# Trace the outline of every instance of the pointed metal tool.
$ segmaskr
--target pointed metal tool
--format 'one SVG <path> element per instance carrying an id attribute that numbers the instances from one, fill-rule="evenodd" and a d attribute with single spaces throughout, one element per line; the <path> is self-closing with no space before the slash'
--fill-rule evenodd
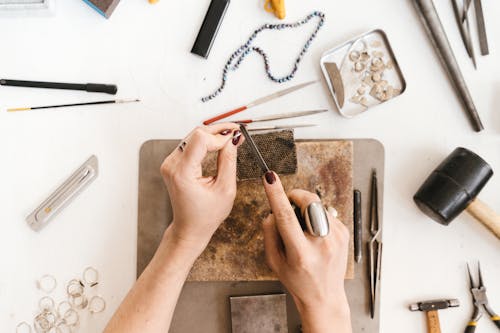
<path id="1" fill-rule="evenodd" d="M 481 55 L 488 55 L 489 53 L 489 49 L 487 37 L 486 30 L 484 15 L 483 11 L 482 0 L 475 0 L 474 6 L 476 15 L 477 27 L 479 38 L 480 45 Z"/>
<path id="2" fill-rule="evenodd" d="M 480 265 L 478 261 L 478 283 L 476 284 L 472 275 L 470 267 L 467 262 L 467 268 L 469 279 L 470 284 L 470 288 L 473 299 L 474 309 L 472 317 L 468 324 L 465 333 L 473 333 L 476 327 L 479 320 L 483 316 L 482 309 L 483 308 L 490 318 L 499 329 L 500 327 L 500 316 L 497 315 L 489 305 L 489 302 L 486 293 L 486 287 L 484 286 L 483 277 Z"/>
<path id="3" fill-rule="evenodd" d="M 250 119 L 239 120 L 233 121 L 234 123 L 247 124 L 251 123 L 268 121 L 286 119 L 299 117 L 317 114 L 329 111 L 326 109 L 322 109 L 320 110 L 302 111 L 298 112 L 294 112 L 278 114 Z"/>
<path id="4" fill-rule="evenodd" d="M 476 59 L 473 47 L 471 34 L 469 21 L 468 16 L 468 11 L 471 1 L 469 1 L 464 4 L 461 13 L 458 4 L 458 0 L 452 0 L 452 2 L 454 13 L 459 29 L 461 37 L 467 52 L 472 61 L 475 68 L 477 69 Z"/>
<path id="5" fill-rule="evenodd" d="M 262 174 L 264 174 L 270 171 L 270 170 L 265 161 L 255 142 L 248 132 L 245 125 L 241 123 L 240 128 L 240 129 L 255 157 L 262 171 Z"/>
<path id="6" fill-rule="evenodd" d="M 379 221 L 378 202 L 378 188 L 376 170 L 372 170 L 371 189 L 370 216 L 370 230 L 371 238 L 368 244 L 368 259 L 369 269 L 370 291 L 370 313 L 372 320 L 375 316 L 375 313 L 377 301 L 378 287 L 378 281 L 380 280 L 381 270 L 381 262 L 382 250 L 381 233 Z"/>
<path id="7" fill-rule="evenodd" d="M 482 131 L 484 128 L 479 115 L 475 106 L 471 95 L 468 89 L 455 57 L 436 9 L 432 0 L 412 0 L 423 23 L 443 64 L 448 73 L 457 93 L 463 104 L 465 110 L 475 131 Z"/>
<path id="8" fill-rule="evenodd" d="M 291 87 L 274 93 L 264 97 L 258 99 L 246 105 L 211 118 L 203 122 L 204 125 L 208 125 L 225 118 L 250 108 L 270 101 L 288 94 L 293 92 L 304 88 L 310 85 L 318 82 L 318 80 L 314 80 L 300 84 Z"/>
<path id="9" fill-rule="evenodd" d="M 318 125 L 314 124 L 293 124 L 291 125 L 286 125 L 270 126 L 254 127 L 250 127 L 249 126 L 248 131 L 264 131 L 277 130 L 281 130 L 299 128 L 314 127 Z"/>

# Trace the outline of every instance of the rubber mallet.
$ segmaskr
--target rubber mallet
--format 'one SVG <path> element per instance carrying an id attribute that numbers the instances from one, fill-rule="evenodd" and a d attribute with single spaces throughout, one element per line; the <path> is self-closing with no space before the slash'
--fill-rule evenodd
<path id="1" fill-rule="evenodd" d="M 478 155 L 464 148 L 457 148 L 434 170 L 414 196 L 414 200 L 419 208 L 427 215 L 436 221 L 446 226 L 464 210 L 465 210 L 500 238 L 500 216 L 485 204 L 476 198 L 478 194 L 492 176 L 493 172 L 492 168 Z"/>

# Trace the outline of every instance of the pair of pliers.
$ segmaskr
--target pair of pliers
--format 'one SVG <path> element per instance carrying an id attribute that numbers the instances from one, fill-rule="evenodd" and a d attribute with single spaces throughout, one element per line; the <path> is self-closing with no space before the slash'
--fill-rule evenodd
<path id="1" fill-rule="evenodd" d="M 486 288 L 483 283 L 483 278 L 479 262 L 478 264 L 478 273 L 479 279 L 477 285 L 475 282 L 470 269 L 469 264 L 467 264 L 467 268 L 469 276 L 470 282 L 470 286 L 474 304 L 474 311 L 471 319 L 466 328 L 465 333 L 473 333 L 476 327 L 479 320 L 483 315 L 481 306 L 485 308 L 484 309 L 496 326 L 500 329 L 500 317 L 492 309 L 489 305 L 486 293 Z"/>

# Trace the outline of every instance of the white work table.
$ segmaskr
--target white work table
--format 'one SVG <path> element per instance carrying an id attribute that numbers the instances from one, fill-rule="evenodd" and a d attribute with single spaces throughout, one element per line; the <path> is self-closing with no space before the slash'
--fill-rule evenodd
<path id="1" fill-rule="evenodd" d="M 0 332 L 14 332 L 19 321 L 32 321 L 40 294 L 33 282 L 45 273 L 58 277 L 58 293 L 62 296 L 62 285 L 89 266 L 97 267 L 101 276 L 99 291 L 107 301 L 107 311 L 81 320 L 81 332 L 100 332 L 135 280 L 137 223 L 138 161 L 140 145 L 148 139 L 179 139 L 206 118 L 285 87 L 320 77 L 319 58 L 324 51 L 371 29 L 382 28 L 388 36 L 407 82 L 405 94 L 352 119 L 341 118 L 331 101 L 323 82 L 247 112 L 253 115 L 328 107 L 331 111 L 309 119 L 289 121 L 319 123 L 319 127 L 295 130 L 297 138 L 375 138 L 384 144 L 386 152 L 384 208 L 384 243 L 381 302 L 381 332 L 421 333 L 425 331 L 424 314 L 409 312 L 410 302 L 439 298 L 460 298 L 461 307 L 440 312 L 443 332 L 462 332 L 473 310 L 465 271 L 465 261 L 481 260 L 486 285 L 493 308 L 500 312 L 500 241 L 470 217 L 462 215 L 447 228 L 433 222 L 419 211 L 411 197 L 434 167 L 458 146 L 469 148 L 484 158 L 496 171 L 500 173 L 500 2 L 483 0 L 491 55 L 478 58 L 478 70 L 474 71 L 460 38 L 449 1 L 435 1 L 447 33 L 486 129 L 481 134 L 473 131 L 420 22 L 410 0 L 353 1 L 287 1 L 287 22 L 300 20 L 315 9 L 326 13 L 326 23 L 306 55 L 294 80 L 282 85 L 271 82 L 265 75 L 260 57 L 251 55 L 236 73 L 230 73 L 226 89 L 221 96 L 208 103 L 201 103 L 199 98 L 217 88 L 226 59 L 260 24 L 278 21 L 262 9 L 262 1 L 232 1 L 208 60 L 192 55 L 190 51 L 210 0 L 163 1 L 151 7 L 146 0 L 123 0 L 109 20 L 102 18 L 81 1 L 58 0 L 54 16 L 29 18 L 0 18 L 0 78 L 54 81 L 116 83 L 119 87 L 118 98 L 140 98 L 142 103 L 14 113 L 6 113 L 5 108 L 101 100 L 110 97 L 79 92 L 0 87 L 0 143 L 2 159 L 0 165 Z M 98 179 L 43 230 L 37 234 L 27 226 L 24 218 L 92 153 L 99 158 L 100 173 Z M 259 42 L 269 54 L 273 72 L 286 74 L 313 26 L 312 24 L 295 32 L 266 32 Z M 479 196 L 494 208 L 500 208 L 500 177 L 497 173 Z M 483 333 L 499 331 L 487 318 L 482 318 L 477 331 Z M 479 54 L 474 22 L 473 37 Z"/>

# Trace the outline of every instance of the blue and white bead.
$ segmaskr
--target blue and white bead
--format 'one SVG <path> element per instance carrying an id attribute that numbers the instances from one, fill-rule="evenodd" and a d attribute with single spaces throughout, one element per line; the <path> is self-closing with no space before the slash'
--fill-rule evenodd
<path id="1" fill-rule="evenodd" d="M 293 79 L 298 69 L 298 67 L 303 57 L 308 50 L 312 42 L 316 37 L 319 31 L 324 24 L 325 16 L 322 12 L 315 11 L 299 22 L 284 24 L 265 24 L 256 30 L 255 30 L 246 43 L 236 50 L 230 57 L 223 69 L 221 84 L 214 93 L 202 98 L 202 102 L 206 102 L 211 100 L 219 95 L 225 87 L 229 70 L 236 71 L 242 62 L 251 52 L 255 52 L 262 56 L 266 73 L 271 80 L 278 83 L 283 83 Z M 309 21 L 315 17 L 319 17 L 319 21 L 316 28 L 304 45 L 300 53 L 296 59 L 292 71 L 288 75 L 278 78 L 271 73 L 270 66 L 267 54 L 260 47 L 250 46 L 259 33 L 265 30 L 282 30 L 288 28 L 296 28 L 309 22 Z"/>

